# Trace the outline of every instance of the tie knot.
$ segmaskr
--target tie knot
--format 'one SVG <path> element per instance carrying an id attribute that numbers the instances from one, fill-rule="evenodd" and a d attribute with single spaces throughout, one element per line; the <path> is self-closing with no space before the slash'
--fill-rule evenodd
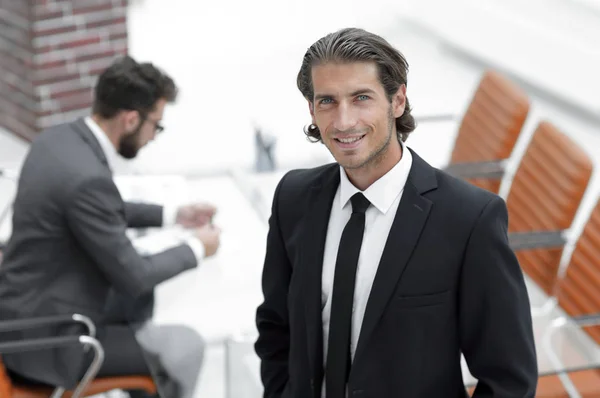
<path id="1" fill-rule="evenodd" d="M 361 193 L 360 192 L 353 195 L 350 200 L 352 205 L 353 213 L 365 213 L 367 209 L 370 205 L 371 204 L 369 200 Z"/>

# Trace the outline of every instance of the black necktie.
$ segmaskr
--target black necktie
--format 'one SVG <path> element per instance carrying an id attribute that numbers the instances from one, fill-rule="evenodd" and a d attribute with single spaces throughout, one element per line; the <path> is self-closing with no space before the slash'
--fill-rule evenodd
<path id="1" fill-rule="evenodd" d="M 371 203 L 361 193 L 357 193 L 351 197 L 352 209 L 352 214 L 343 231 L 338 251 L 335 269 L 328 341 L 328 349 L 326 363 L 326 398 L 344 398 L 350 369 L 351 358 L 350 349 L 353 302 L 357 265 L 364 233 L 365 219 L 365 212 Z"/>

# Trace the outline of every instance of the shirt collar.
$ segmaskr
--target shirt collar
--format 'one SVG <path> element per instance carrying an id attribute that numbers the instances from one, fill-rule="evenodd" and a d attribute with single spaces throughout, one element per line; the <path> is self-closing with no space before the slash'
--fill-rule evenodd
<path id="1" fill-rule="evenodd" d="M 412 154 L 402 142 L 402 156 L 400 160 L 394 167 L 365 190 L 361 192 L 381 213 L 386 214 L 398 196 L 402 193 L 408 177 L 412 164 Z M 344 169 L 340 165 L 340 207 L 343 208 L 347 205 L 353 195 L 361 191 L 352 184 L 349 180 Z"/>
<path id="2" fill-rule="evenodd" d="M 84 120 L 87 126 L 92 132 L 95 137 L 99 143 L 102 150 L 106 158 L 109 168 L 112 170 L 118 155 L 116 149 L 109 139 L 105 132 L 101 128 L 92 118 L 88 116 Z"/>

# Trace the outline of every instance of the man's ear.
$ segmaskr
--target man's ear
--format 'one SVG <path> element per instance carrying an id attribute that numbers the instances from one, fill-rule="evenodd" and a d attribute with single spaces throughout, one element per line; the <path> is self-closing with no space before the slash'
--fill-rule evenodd
<path id="1" fill-rule="evenodd" d="M 139 125 L 141 121 L 141 117 L 139 112 L 134 110 L 124 110 L 126 111 L 121 111 L 121 115 L 120 115 L 123 127 L 127 132 L 133 132 Z"/>
<path id="2" fill-rule="evenodd" d="M 394 118 L 398 118 L 402 116 L 404 112 L 406 103 L 406 85 L 402 83 L 392 98 L 392 107 Z"/>
<path id="3" fill-rule="evenodd" d="M 311 117 L 311 123 L 313 124 L 317 124 L 315 123 L 314 108 L 314 103 L 310 101 L 308 101 L 309 110 Z"/>

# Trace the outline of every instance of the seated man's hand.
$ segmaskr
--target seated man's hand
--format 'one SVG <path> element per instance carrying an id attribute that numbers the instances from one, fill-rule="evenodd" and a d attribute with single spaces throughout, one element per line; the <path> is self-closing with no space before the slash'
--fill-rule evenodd
<path id="1" fill-rule="evenodd" d="M 221 231 L 219 227 L 212 225 L 207 225 L 196 229 L 194 235 L 203 243 L 205 250 L 205 257 L 209 257 L 215 254 L 217 250 L 220 245 L 220 239 Z"/>
<path id="2" fill-rule="evenodd" d="M 198 228 L 209 224 L 216 211 L 216 207 L 212 205 L 203 203 L 193 204 L 183 206 L 179 208 L 176 217 L 176 222 L 186 228 Z"/>

